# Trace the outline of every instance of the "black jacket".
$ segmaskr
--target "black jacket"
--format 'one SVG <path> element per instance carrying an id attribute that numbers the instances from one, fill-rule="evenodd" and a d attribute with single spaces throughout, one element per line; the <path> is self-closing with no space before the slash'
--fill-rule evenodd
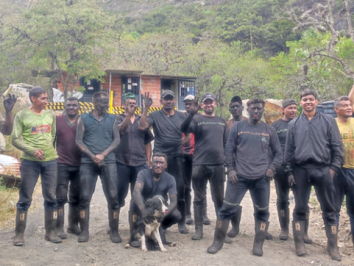
<path id="1" fill-rule="evenodd" d="M 294 164 L 305 168 L 315 168 L 324 166 L 328 166 L 332 169 L 336 171 L 341 167 L 344 162 L 344 151 L 340 133 L 336 122 L 334 118 L 330 116 L 317 112 L 310 122 L 307 117 L 303 114 L 289 122 L 284 156 L 285 170 L 288 174 L 292 174 Z"/>

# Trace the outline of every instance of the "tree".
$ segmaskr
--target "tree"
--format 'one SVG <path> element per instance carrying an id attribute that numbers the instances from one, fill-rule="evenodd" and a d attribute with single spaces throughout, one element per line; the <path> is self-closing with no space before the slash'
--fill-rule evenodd
<path id="1" fill-rule="evenodd" d="M 9 47 L 17 47 L 21 48 L 21 53 L 24 58 L 28 58 L 28 65 L 31 69 L 48 70 L 52 78 L 59 79 L 63 86 L 64 90 L 64 98 L 66 99 L 70 90 L 73 90 L 74 86 L 81 77 L 88 79 L 99 79 L 105 73 L 102 70 L 102 60 L 109 51 L 105 47 L 105 43 L 110 41 L 110 32 L 109 27 L 112 21 L 108 14 L 104 12 L 96 0 L 46 0 L 33 2 L 29 9 L 23 9 L 15 16 L 7 23 L 5 33 L 6 45 Z M 44 73 L 39 70 L 39 74 Z"/>

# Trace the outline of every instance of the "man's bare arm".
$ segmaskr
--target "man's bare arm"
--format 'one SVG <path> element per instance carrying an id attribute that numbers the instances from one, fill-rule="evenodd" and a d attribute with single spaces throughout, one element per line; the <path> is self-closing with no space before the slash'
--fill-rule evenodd
<path id="1" fill-rule="evenodd" d="M 77 125 L 78 123 L 76 135 L 76 139 L 75 140 L 77 145 L 81 152 L 85 154 L 90 158 L 93 160 L 95 154 L 93 154 L 83 142 L 84 132 L 85 134 L 85 128 L 80 116 L 80 118 L 78 120 Z"/>
<path id="2" fill-rule="evenodd" d="M 182 145 L 186 144 L 187 142 L 191 140 L 192 136 L 190 133 L 186 134 L 182 139 Z"/>
<path id="3" fill-rule="evenodd" d="M 144 184 L 137 182 L 136 183 L 134 187 L 133 194 L 133 200 L 134 202 L 138 207 L 141 212 L 143 212 L 145 209 L 144 198 L 143 200 L 142 192 L 144 185 Z"/>
<path id="4" fill-rule="evenodd" d="M 12 110 L 17 100 L 16 96 L 14 95 L 9 94 L 7 98 L 4 101 L 4 107 L 6 111 L 5 121 L 2 126 L 1 131 L 4 135 L 9 135 L 12 133 L 13 127 L 13 117 Z"/>
<path id="5" fill-rule="evenodd" d="M 147 120 L 147 116 L 149 109 L 151 106 L 153 102 L 151 98 L 149 96 L 149 92 L 148 92 L 146 93 L 145 93 L 143 98 L 144 104 L 145 105 L 144 108 L 142 115 L 139 122 L 139 129 L 144 130 L 148 128 L 149 128 L 149 124 Z"/>
<path id="6" fill-rule="evenodd" d="M 166 216 L 171 213 L 176 209 L 177 203 L 177 196 L 176 194 L 170 195 L 172 194 L 169 194 L 170 202 L 170 204 L 168 208 L 168 213 L 167 211 Z"/>
<path id="7" fill-rule="evenodd" d="M 151 142 L 145 145 L 146 157 L 148 167 L 150 168 L 151 164 L 151 163 L 152 147 Z"/>

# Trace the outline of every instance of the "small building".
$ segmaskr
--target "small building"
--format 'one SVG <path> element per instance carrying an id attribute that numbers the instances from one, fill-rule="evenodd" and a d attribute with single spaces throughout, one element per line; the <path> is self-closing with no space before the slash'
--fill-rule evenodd
<path id="1" fill-rule="evenodd" d="M 172 90 L 176 96 L 176 106 L 178 110 L 184 110 L 183 98 L 189 94 L 195 95 L 195 83 L 196 77 L 160 75 L 155 75 L 143 74 L 143 71 L 115 70 L 106 70 L 106 76 L 103 77 L 104 81 L 92 80 L 86 81 L 82 77 L 74 87 L 84 87 L 85 89 L 83 97 L 80 101 L 87 102 L 92 102 L 92 94 L 99 91 L 105 91 L 110 94 L 113 90 L 113 105 L 119 108 L 122 104 L 121 100 L 124 93 L 130 92 L 134 93 L 137 97 L 139 107 L 141 107 L 142 102 L 141 97 L 145 92 L 149 92 L 150 96 L 153 100 L 153 107 L 160 107 L 160 100 L 162 92 L 167 89 Z M 63 90 L 62 84 L 58 82 L 58 89 Z"/>

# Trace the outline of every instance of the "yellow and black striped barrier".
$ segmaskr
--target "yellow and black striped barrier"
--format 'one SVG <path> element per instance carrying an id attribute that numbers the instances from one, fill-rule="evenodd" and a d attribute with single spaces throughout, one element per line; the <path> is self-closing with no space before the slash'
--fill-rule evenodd
<path id="1" fill-rule="evenodd" d="M 80 102 L 80 109 L 79 114 L 87 113 L 93 110 L 94 109 L 94 105 L 91 103 L 84 102 Z M 60 102 L 61 103 L 54 102 L 50 102 L 49 104 L 48 102 L 47 109 L 48 109 L 56 111 L 63 111 L 64 109 L 64 103 Z M 123 114 L 125 111 L 123 107 L 113 107 L 111 112 L 109 113 L 116 114 Z M 163 108 L 161 107 L 151 107 L 150 106 L 148 114 L 149 113 L 160 110 Z M 135 113 L 139 115 L 141 112 L 140 108 L 138 106 Z"/>

